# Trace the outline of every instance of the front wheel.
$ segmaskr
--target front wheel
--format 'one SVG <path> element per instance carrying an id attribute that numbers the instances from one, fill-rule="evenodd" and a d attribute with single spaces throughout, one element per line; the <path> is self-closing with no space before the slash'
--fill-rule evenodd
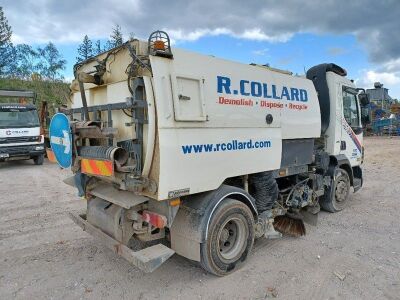
<path id="1" fill-rule="evenodd" d="M 326 190 L 326 194 L 322 198 L 320 202 L 321 207 L 326 211 L 334 213 L 343 210 L 347 204 L 350 192 L 350 179 L 348 173 L 344 170 L 340 168 L 336 168 L 334 174 L 330 187 Z"/>
<path id="2" fill-rule="evenodd" d="M 33 158 L 34 164 L 37 165 L 42 165 L 44 161 L 44 156 L 43 154 L 38 156 L 37 156 Z"/>
<path id="3" fill-rule="evenodd" d="M 253 215 L 249 208 L 241 202 L 233 199 L 225 199 L 218 207 L 212 216 L 209 224 L 207 240 L 201 244 L 201 265 L 205 270 L 218 276 L 224 276 L 234 271 L 241 263 L 245 261 L 252 248 L 254 240 L 254 220 Z"/>

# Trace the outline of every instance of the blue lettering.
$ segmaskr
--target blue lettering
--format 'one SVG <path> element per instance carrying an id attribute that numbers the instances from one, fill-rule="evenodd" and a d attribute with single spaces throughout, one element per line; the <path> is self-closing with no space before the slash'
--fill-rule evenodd
<path id="1" fill-rule="evenodd" d="M 287 87 L 283 87 L 282 89 L 281 98 L 283 99 L 285 96 L 287 100 L 291 100 L 290 96 L 289 95 L 288 89 Z"/>
<path id="2" fill-rule="evenodd" d="M 222 93 L 231 94 L 230 88 L 231 82 L 230 78 L 221 76 L 217 76 L 217 87 L 218 93 Z M 226 91 L 223 91 L 224 90 Z"/>
<path id="3" fill-rule="evenodd" d="M 266 98 L 272 98 L 272 96 L 270 95 L 268 95 L 268 87 L 266 83 L 264 83 L 263 86 L 263 97 Z"/>
<path id="4" fill-rule="evenodd" d="M 190 154 L 192 150 L 192 145 L 184 145 L 183 147 L 182 145 L 182 149 L 184 154 L 188 154 L 188 153 Z"/>
<path id="5" fill-rule="evenodd" d="M 308 98 L 307 91 L 303 89 L 300 89 L 300 100 L 304 102 L 307 102 L 308 100 Z"/>
<path id="6" fill-rule="evenodd" d="M 245 84 L 249 84 L 249 81 L 247 80 L 241 80 L 240 83 L 240 91 L 241 95 L 248 96 L 251 94 L 249 92 L 245 92 Z"/>
<path id="7" fill-rule="evenodd" d="M 276 86 L 274 85 L 272 85 L 272 97 L 275 99 L 279 99 L 281 98 L 277 95 L 276 90 Z"/>
<path id="8" fill-rule="evenodd" d="M 291 100 L 295 101 L 293 100 L 299 101 L 299 90 L 296 88 L 292 88 L 290 89 L 291 91 Z"/>
<path id="9" fill-rule="evenodd" d="M 286 100 L 308 102 L 308 95 L 307 90 L 303 89 L 293 88 L 289 88 L 284 85 L 280 91 L 277 86 L 273 84 L 268 86 L 268 84 L 264 83 L 246 80 L 240 80 L 239 85 L 239 89 L 231 88 L 231 78 L 222 76 L 217 76 L 217 89 L 218 93 L 233 94 L 237 95 L 257 97 L 262 97 L 268 99 L 272 98 L 275 99 L 281 99 Z M 185 149 L 185 151 L 197 150 L 193 148 L 194 149 Z"/>
<path id="10" fill-rule="evenodd" d="M 262 94 L 262 87 L 261 83 L 257 82 L 251 82 L 251 95 L 255 97 L 260 97 Z"/>

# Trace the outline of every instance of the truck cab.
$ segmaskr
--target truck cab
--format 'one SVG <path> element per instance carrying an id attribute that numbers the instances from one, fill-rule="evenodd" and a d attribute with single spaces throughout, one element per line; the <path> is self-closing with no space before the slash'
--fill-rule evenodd
<path id="1" fill-rule="evenodd" d="M 362 176 L 361 165 L 363 161 L 364 152 L 363 143 L 363 129 L 369 120 L 363 116 L 369 116 L 368 108 L 369 100 L 368 96 L 363 89 L 357 88 L 353 81 L 346 77 L 347 73 L 346 70 L 337 65 L 331 63 L 329 64 L 320 64 L 307 71 L 307 78 L 312 80 L 317 91 L 321 112 L 321 137 L 319 141 L 327 153 L 331 156 L 331 160 L 336 160 L 335 165 L 346 170 L 349 176 L 350 185 L 357 191 L 362 185 Z"/>
<path id="2" fill-rule="evenodd" d="M 0 106 L 0 163 L 9 160 L 32 159 L 37 166 L 43 164 L 44 156 L 44 139 L 40 132 L 40 124 L 37 110 L 35 104 L 28 103 L 29 99 L 35 99 L 35 93 L 30 91 L 0 90 L 1 99 Z"/>

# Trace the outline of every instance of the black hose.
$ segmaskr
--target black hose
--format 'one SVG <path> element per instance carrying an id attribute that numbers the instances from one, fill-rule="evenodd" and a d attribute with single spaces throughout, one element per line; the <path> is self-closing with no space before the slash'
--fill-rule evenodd
<path id="1" fill-rule="evenodd" d="M 110 146 L 82 146 L 78 148 L 78 155 L 84 158 L 101 159 L 112 160 L 119 163 L 120 165 L 124 165 L 127 161 L 129 157 L 128 152 L 124 149 L 120 147 Z"/>
<path id="2" fill-rule="evenodd" d="M 277 183 L 271 172 L 262 172 L 254 174 L 249 176 L 249 186 L 251 195 L 255 198 L 255 203 L 258 213 L 261 213 L 272 208 L 278 197 L 279 192 Z"/>

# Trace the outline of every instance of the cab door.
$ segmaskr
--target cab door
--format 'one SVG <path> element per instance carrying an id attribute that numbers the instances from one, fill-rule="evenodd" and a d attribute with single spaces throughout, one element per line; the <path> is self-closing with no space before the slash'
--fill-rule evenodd
<path id="1" fill-rule="evenodd" d="M 351 166 L 356 166 L 361 164 L 362 157 L 363 131 L 361 121 L 361 111 L 357 95 L 358 91 L 354 88 L 343 86 L 342 91 L 342 115 L 341 120 L 342 130 L 340 148 L 340 153 L 345 155 L 350 162 Z"/>

